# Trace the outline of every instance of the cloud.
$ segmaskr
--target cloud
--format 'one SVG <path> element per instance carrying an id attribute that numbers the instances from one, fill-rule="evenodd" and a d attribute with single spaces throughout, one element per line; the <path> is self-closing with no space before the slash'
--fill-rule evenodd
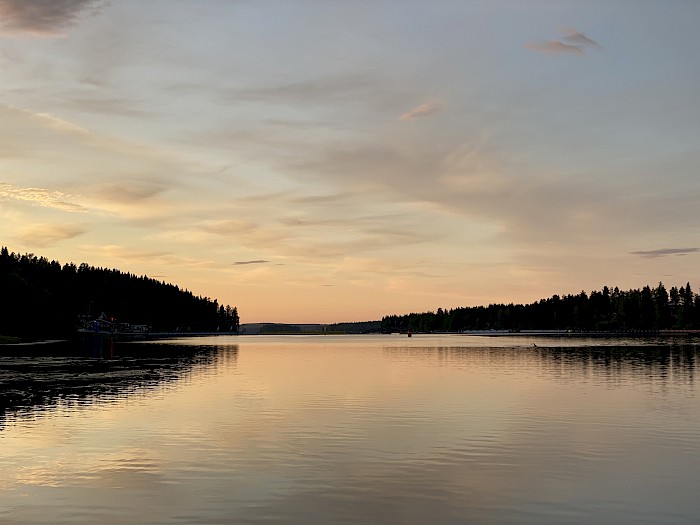
<path id="1" fill-rule="evenodd" d="M 231 219 L 229 220 L 213 220 L 204 222 L 200 226 L 205 232 L 217 235 L 228 236 L 253 232 L 259 227 L 253 222 L 244 220 Z"/>
<path id="2" fill-rule="evenodd" d="M 51 128 L 61 131 L 83 134 L 88 134 L 89 131 L 77 125 L 49 113 L 43 112 L 35 112 L 31 110 L 22 108 L 9 107 L 9 109 L 19 111 L 30 116 L 31 119 L 42 122 L 42 123 Z"/>
<path id="3" fill-rule="evenodd" d="M 68 201 L 72 196 L 58 191 L 54 191 L 42 188 L 23 188 L 11 184 L 0 182 L 0 199 L 8 199 L 27 202 L 40 206 L 74 212 L 82 212 L 87 210 L 84 207 Z"/>
<path id="4" fill-rule="evenodd" d="M 442 103 L 438 101 L 432 101 L 420 105 L 413 108 L 407 112 L 402 114 L 399 118 L 400 121 L 407 121 L 422 117 L 430 116 L 438 112 L 443 109 Z"/>
<path id="5" fill-rule="evenodd" d="M 581 56 L 586 54 L 585 47 L 592 47 L 601 48 L 600 44 L 583 34 L 573 27 L 565 27 L 560 30 L 565 34 L 563 41 L 559 40 L 551 40 L 536 42 L 529 42 L 525 47 L 530 50 L 547 54 L 575 54 Z"/>
<path id="6" fill-rule="evenodd" d="M 74 108 L 82 112 L 96 114 L 125 116 L 132 117 L 142 117 L 153 118 L 155 113 L 135 108 L 135 102 L 128 99 L 115 97 L 107 98 L 97 98 L 83 97 L 70 99 L 65 102 L 64 106 Z"/>
<path id="7" fill-rule="evenodd" d="M 331 145 L 318 150 L 316 159 L 297 166 L 300 180 L 308 184 L 332 180 L 336 190 L 364 188 L 379 198 L 389 198 L 388 204 L 405 206 L 408 202 L 430 214 L 432 210 L 451 215 L 456 214 L 465 218 L 464 235 L 477 235 L 490 239 L 505 238 L 529 251 L 534 242 L 553 241 L 569 244 L 573 238 L 580 242 L 590 242 L 612 224 L 619 231 L 637 231 L 644 217 L 639 213 L 625 217 L 620 214 L 614 191 L 604 190 L 579 180 L 569 179 L 550 172 L 536 172 L 528 165 L 487 138 L 475 136 L 461 144 L 422 144 L 415 142 L 400 144 Z M 398 218 L 392 224 L 401 224 L 405 231 L 428 233 L 428 229 Z M 362 230 L 368 234 L 361 237 L 365 247 L 376 247 L 372 226 L 368 224 Z M 398 245 L 415 244 L 416 239 L 382 236 L 382 242 L 393 241 Z M 641 201 L 634 206 L 636 211 L 646 204 Z M 500 251 L 492 244 L 494 253 Z M 444 233 L 451 234 L 449 228 Z"/>
<path id="8" fill-rule="evenodd" d="M 232 264 L 237 265 L 242 265 L 261 264 L 265 264 L 271 262 L 267 260 L 249 260 L 247 261 L 237 261 Z"/>
<path id="9" fill-rule="evenodd" d="M 89 231 L 84 225 L 65 225 L 43 224 L 37 224 L 25 230 L 21 236 L 22 242 L 28 245 L 40 247 L 46 247 L 54 244 L 60 241 L 70 239 L 78 236 Z"/>
<path id="10" fill-rule="evenodd" d="M 694 247 L 692 248 L 674 248 L 660 249 L 645 251 L 639 251 L 629 252 L 633 255 L 638 255 L 642 257 L 649 258 L 653 258 L 664 257 L 673 255 L 677 256 L 681 256 L 700 251 L 700 248 Z"/>
<path id="11" fill-rule="evenodd" d="M 220 268 L 224 266 L 212 260 L 208 260 L 184 256 L 165 250 L 153 250 L 133 248 L 113 244 L 107 245 L 100 245 L 86 244 L 79 247 L 84 252 L 89 253 L 96 257 L 113 261 L 120 261 L 117 263 L 109 261 L 109 265 L 114 264 L 118 267 L 126 268 L 142 263 L 148 263 L 151 267 L 164 266 L 171 266 L 197 269 L 198 268 Z"/>
<path id="12" fill-rule="evenodd" d="M 282 103 L 286 104 L 292 102 L 318 104 L 319 100 L 328 101 L 336 101 L 342 99 L 356 99 L 358 92 L 365 92 L 370 89 L 375 89 L 373 77 L 365 73 L 357 72 L 353 74 L 331 76 L 270 86 L 262 86 L 250 88 L 228 90 L 223 92 L 229 100 L 263 101 L 271 103 Z"/>
<path id="13" fill-rule="evenodd" d="M 83 17 L 85 13 L 93 14 L 98 11 L 103 3 L 103 0 L 0 0 L 0 24 L 11 31 L 47 36 L 60 34 L 61 29 L 76 23 Z"/>
<path id="14" fill-rule="evenodd" d="M 575 54 L 580 56 L 585 55 L 585 51 L 583 47 L 579 45 L 567 44 L 560 41 L 552 40 L 541 42 L 533 42 L 526 44 L 526 48 L 530 50 L 547 54 Z"/>
<path id="15" fill-rule="evenodd" d="M 563 39 L 572 44 L 581 46 L 598 47 L 602 47 L 598 43 L 572 27 L 566 27 L 561 30 L 566 35 Z"/>
<path id="16" fill-rule="evenodd" d="M 172 233 L 185 242 L 190 242 L 194 239 L 202 243 L 213 242 L 206 234 L 225 237 L 238 250 L 246 249 L 250 255 L 265 253 L 276 258 L 292 259 L 297 262 L 327 263 L 329 259 L 342 260 L 351 255 L 422 243 L 440 236 L 430 231 L 410 213 L 403 210 L 387 210 L 384 203 L 375 203 L 367 196 L 356 196 L 351 190 L 343 195 L 335 194 L 305 196 L 291 193 L 279 193 L 236 200 L 235 210 L 222 208 L 211 211 L 215 214 L 229 214 L 238 215 L 248 219 L 200 220 Z M 267 264 L 261 260 L 232 262 L 228 265 L 257 264 Z M 292 207 L 295 211 L 289 214 Z"/>
<path id="17" fill-rule="evenodd" d="M 103 199 L 114 202 L 125 203 L 135 203 L 153 198 L 167 190 L 167 186 L 163 183 L 155 181 L 143 181 L 139 182 L 135 181 L 134 182 L 106 183 L 98 186 L 97 191 Z"/>

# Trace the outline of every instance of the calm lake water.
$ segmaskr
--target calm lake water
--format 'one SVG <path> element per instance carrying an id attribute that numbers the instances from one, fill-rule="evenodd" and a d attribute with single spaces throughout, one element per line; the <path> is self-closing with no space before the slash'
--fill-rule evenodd
<path id="1" fill-rule="evenodd" d="M 419 335 L 409 339 L 404 336 L 226 336 L 117 346 L 110 357 L 0 357 L 0 524 L 72 523 L 131 524 L 309 523 L 314 524 L 377 523 L 697 523 L 700 518 L 700 403 L 696 391 L 700 347 L 688 339 L 672 341 Z"/>

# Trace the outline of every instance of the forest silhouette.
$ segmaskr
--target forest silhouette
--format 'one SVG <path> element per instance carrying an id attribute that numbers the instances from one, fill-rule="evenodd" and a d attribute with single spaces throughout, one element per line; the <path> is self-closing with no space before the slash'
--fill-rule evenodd
<path id="1" fill-rule="evenodd" d="M 488 306 L 466 307 L 447 309 L 438 308 L 437 312 L 412 313 L 404 315 L 390 315 L 382 318 L 382 332 L 404 331 L 427 332 L 445 331 L 450 332 L 470 330 L 555 330 L 616 332 L 665 330 L 670 329 L 687 330 L 700 328 L 700 297 L 692 292 L 690 283 L 669 290 L 660 282 L 654 289 L 647 285 L 642 288 L 623 291 L 605 286 L 601 291 L 593 291 L 588 295 L 584 290 L 575 295 L 554 296 L 529 304 L 492 304 Z"/>
<path id="2" fill-rule="evenodd" d="M 28 340 L 52 337 L 66 337 L 74 334 L 81 324 L 81 319 L 96 318 L 102 314 L 121 323 L 149 325 L 153 331 L 166 332 L 180 331 L 185 332 L 217 331 L 236 332 L 239 326 L 239 315 L 236 307 L 220 305 L 216 299 L 198 296 L 177 286 L 144 276 L 138 276 L 113 269 L 97 268 L 84 263 L 77 266 L 72 263 L 64 264 L 31 254 L 15 254 L 3 246 L 0 250 L 0 335 L 15 336 Z"/>

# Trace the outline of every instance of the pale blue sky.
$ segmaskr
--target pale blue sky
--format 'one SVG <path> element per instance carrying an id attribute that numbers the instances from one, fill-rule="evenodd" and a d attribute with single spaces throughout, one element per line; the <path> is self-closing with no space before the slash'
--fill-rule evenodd
<path id="1" fill-rule="evenodd" d="M 335 321 L 379 318 L 385 314 L 506 301 L 520 302 L 607 286 L 636 287 L 649 283 L 697 284 L 700 115 L 700 70 L 697 66 L 699 3 L 691 1 L 338 1 L 178 1 L 0 0 L 0 63 L 2 70 L 0 118 L 0 240 L 11 249 L 156 276 L 239 307 L 244 321 Z"/>

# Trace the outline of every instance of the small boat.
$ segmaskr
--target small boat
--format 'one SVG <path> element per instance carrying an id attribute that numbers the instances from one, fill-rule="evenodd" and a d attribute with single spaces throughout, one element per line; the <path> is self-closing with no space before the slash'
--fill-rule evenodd
<path id="1" fill-rule="evenodd" d="M 82 327 L 78 329 L 78 333 L 82 335 L 87 335 L 108 336 L 120 339 L 138 339 L 147 337 L 151 328 L 147 325 L 132 325 L 128 323 L 119 323 L 113 318 L 108 318 L 103 312 L 99 317 L 92 319 L 85 317 L 81 318 Z"/>

